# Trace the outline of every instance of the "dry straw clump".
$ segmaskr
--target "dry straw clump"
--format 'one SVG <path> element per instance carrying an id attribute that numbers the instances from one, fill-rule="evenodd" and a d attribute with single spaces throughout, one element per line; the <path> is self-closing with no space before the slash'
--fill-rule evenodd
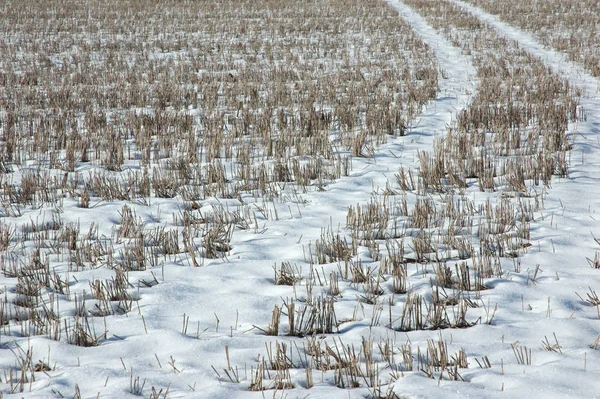
<path id="1" fill-rule="evenodd" d="M 294 389 L 289 370 L 298 369 L 306 369 L 305 381 L 300 382 L 302 386 L 309 389 L 313 387 L 313 372 L 317 370 L 321 381 L 343 389 L 368 388 L 369 397 L 386 398 L 399 398 L 394 392 L 392 383 L 409 372 L 417 371 L 429 378 L 450 381 L 466 381 L 461 375 L 462 370 L 469 367 L 467 356 L 464 348 L 460 348 L 454 355 L 450 353 L 447 341 L 429 339 L 423 349 L 407 344 L 396 347 L 390 338 L 376 340 L 371 337 L 363 337 L 361 341 L 354 344 L 346 342 L 341 338 L 321 339 L 314 336 L 306 338 L 302 344 L 295 344 L 294 348 L 278 341 L 266 343 L 266 356 L 259 356 L 256 366 L 252 366 L 249 380 L 229 377 L 229 381 L 249 385 L 248 389 L 254 391 Z M 236 369 L 229 367 L 228 377 Z M 216 373 L 223 381 L 227 380 Z"/>

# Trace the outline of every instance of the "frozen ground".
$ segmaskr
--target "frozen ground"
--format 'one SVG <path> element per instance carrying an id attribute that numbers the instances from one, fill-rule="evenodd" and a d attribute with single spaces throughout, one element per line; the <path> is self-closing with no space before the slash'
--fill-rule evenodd
<path id="1" fill-rule="evenodd" d="M 304 370 L 292 370 L 291 378 L 296 388 L 283 391 L 249 392 L 247 387 L 258 357 L 266 354 L 265 342 L 286 341 L 292 346 L 295 339 L 267 336 L 257 327 L 265 328 L 271 321 L 271 309 L 295 296 L 291 287 L 273 285 L 273 265 L 288 262 L 299 265 L 307 275 L 306 253 L 326 229 L 343 235 L 348 206 L 368 203 L 374 191 L 383 191 L 401 165 L 417 167 L 417 151 L 431 149 L 434 137 L 442 134 L 478 88 L 471 60 L 426 24 L 421 17 L 399 1 L 389 1 L 434 50 L 444 74 L 437 99 L 429 104 L 406 136 L 392 139 L 377 149 L 374 158 L 354 159 L 351 175 L 326 186 L 325 191 L 302 193 L 302 204 L 264 203 L 263 212 L 277 212 L 278 220 L 261 221 L 261 231 L 236 232 L 227 260 L 207 260 L 203 268 L 191 268 L 168 262 L 152 270 L 160 284 L 150 287 L 135 287 L 139 300 L 134 310 L 126 315 L 106 317 L 107 338 L 97 347 L 83 348 L 38 337 L 19 340 L 0 349 L 0 368 L 13 366 L 22 352 L 32 348 L 34 357 L 56 367 L 54 371 L 39 373 L 23 393 L 8 394 L 3 387 L 4 397 L 72 397 L 76 384 L 82 397 L 134 397 L 131 388 L 138 380 L 142 396 L 168 392 L 168 397 L 227 398 L 254 398 L 263 397 L 360 398 L 369 394 L 368 388 L 340 389 L 331 385 L 331 375 L 313 371 L 314 387 L 306 389 Z M 531 225 L 531 248 L 520 258 L 520 274 L 505 266 L 505 277 L 492 282 L 493 289 L 482 292 L 482 302 L 497 309 L 492 325 L 480 324 L 470 328 L 400 333 L 371 323 L 375 306 L 357 307 L 356 292 L 349 283 L 340 282 L 342 294 L 336 305 L 337 319 L 354 319 L 340 325 L 339 338 L 346 344 L 360 346 L 362 337 L 393 338 L 397 345 L 408 343 L 425 350 L 428 339 L 446 340 L 453 354 L 459 348 L 465 348 L 470 368 L 460 371 L 465 382 L 430 379 L 418 372 L 408 372 L 393 383 L 393 391 L 400 397 L 597 397 L 600 393 L 600 352 L 590 347 L 600 332 L 600 315 L 597 308 L 583 301 L 592 290 L 600 289 L 600 271 L 591 267 L 585 258 L 592 258 L 600 248 L 591 235 L 600 236 L 600 103 L 598 81 L 554 51 L 542 47 L 528 35 L 479 10 L 456 1 L 546 63 L 549 67 L 585 91 L 581 102 L 588 119 L 568 127 L 574 137 L 568 178 L 554 180 L 545 195 L 543 207 Z M 169 201 L 156 199 L 150 206 L 131 206 L 149 227 L 166 224 L 177 210 Z M 94 208 L 100 235 L 109 234 L 122 204 L 100 204 Z M 517 364 L 512 344 L 531 350 L 531 364 Z M 80 216 L 76 202 L 65 201 L 65 221 L 76 221 Z M 224 371 L 229 365 L 238 370 L 242 383 L 232 383 Z M 108 271 L 94 270 L 77 275 L 89 279 L 102 277 Z M 542 349 L 542 342 L 547 338 L 550 344 L 560 343 L 554 352 Z M 487 355 L 492 367 L 480 368 L 476 362 Z M 327 265 L 317 271 L 326 278 L 336 265 Z M 93 220 L 80 220 L 82 232 Z M 430 284 L 425 276 L 413 284 Z M 150 271 L 135 278 L 152 278 Z M 469 193 L 475 201 L 482 193 Z M 381 368 L 381 376 L 391 371 Z"/>

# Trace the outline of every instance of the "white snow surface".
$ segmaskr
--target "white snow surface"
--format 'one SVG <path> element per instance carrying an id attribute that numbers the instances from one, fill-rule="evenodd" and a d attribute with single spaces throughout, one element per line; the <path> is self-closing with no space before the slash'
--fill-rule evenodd
<path id="1" fill-rule="evenodd" d="M 374 157 L 354 159 L 351 175 L 325 186 L 325 191 L 302 193 L 305 204 L 264 203 L 267 212 L 277 212 L 280 220 L 264 220 L 264 233 L 236 231 L 227 260 L 207 260 L 203 267 L 191 268 L 169 263 L 153 270 L 160 284 L 137 290 L 139 307 L 126 315 L 107 317 L 108 336 L 98 347 L 82 348 L 38 337 L 16 340 L 21 348 L 33 347 L 33 361 L 43 360 L 56 367 L 54 371 L 39 374 L 24 393 L 4 394 L 4 397 L 71 397 L 76 383 L 83 397 L 120 398 L 137 397 L 129 392 L 132 380 L 138 376 L 144 397 L 169 386 L 168 398 L 262 398 L 263 393 L 247 391 L 251 371 L 259 355 L 265 355 L 265 342 L 285 341 L 285 337 L 269 337 L 253 326 L 264 328 L 270 323 L 271 309 L 293 296 L 292 287 L 273 285 L 273 265 L 286 261 L 305 266 L 305 250 L 319 238 L 323 229 L 343 232 L 348 206 L 368 203 L 374 191 L 383 190 L 401 166 L 417 168 L 417 150 L 431 150 L 434 138 L 443 134 L 477 89 L 476 73 L 469 57 L 454 47 L 401 1 L 389 1 L 433 50 L 445 77 L 440 79 L 439 97 L 426 106 L 405 137 L 392 138 L 377 149 Z M 600 272 L 587 263 L 600 248 L 591 235 L 600 236 L 600 113 L 599 82 L 561 54 L 540 45 L 531 36 L 474 7 L 455 1 L 539 58 L 562 77 L 585 90 L 581 102 L 588 119 L 568 126 L 575 145 L 570 154 L 569 178 L 554 179 L 540 211 L 531 225 L 531 249 L 521 257 L 521 274 L 507 270 L 505 278 L 492 282 L 493 289 L 482 292 L 483 302 L 498 308 L 492 325 L 480 324 L 468 329 L 395 333 L 396 345 L 409 342 L 425 351 L 427 339 L 445 339 L 454 354 L 460 347 L 466 350 L 470 368 L 460 371 L 466 382 L 429 379 L 419 372 L 409 372 L 392 384 L 398 397 L 478 397 L 579 398 L 600 396 L 600 351 L 589 347 L 600 333 L 600 313 L 577 296 L 585 297 L 589 289 L 600 290 Z M 296 388 L 282 392 L 265 391 L 263 397 L 358 398 L 367 396 L 368 389 L 340 389 L 323 380 L 320 372 L 313 372 L 315 387 L 306 390 L 303 369 L 291 373 Z M 363 336 L 394 337 L 388 328 L 370 326 L 372 307 L 364 306 L 355 322 L 341 324 L 339 337 L 345 343 L 359 345 Z M 167 200 L 154 199 L 150 206 L 131 206 L 149 227 L 171 222 L 170 215 L 178 209 Z M 100 234 L 109 234 L 122 204 L 98 204 L 93 222 L 100 224 Z M 72 202 L 65 201 L 65 221 L 80 221 L 83 232 L 92 221 Z M 343 296 L 336 305 L 338 319 L 352 317 L 357 299 Z M 0 369 L 15 364 L 17 348 L 13 344 L 0 347 Z M 511 344 L 517 343 L 532 350 L 532 365 L 517 364 Z M 242 383 L 230 383 L 222 369 L 227 368 L 226 345 L 232 366 L 238 368 Z M 546 336 L 553 343 L 555 334 L 563 352 L 544 351 L 541 345 Z M 107 275 L 108 271 L 92 270 L 84 273 L 89 280 Z M 493 367 L 484 369 L 476 363 L 486 355 Z M 187 334 L 182 334 L 184 318 L 189 318 Z M 534 283 L 530 280 L 538 264 L 540 269 Z M 105 329 L 96 319 L 96 330 Z M 322 274 L 336 269 L 329 267 Z"/>

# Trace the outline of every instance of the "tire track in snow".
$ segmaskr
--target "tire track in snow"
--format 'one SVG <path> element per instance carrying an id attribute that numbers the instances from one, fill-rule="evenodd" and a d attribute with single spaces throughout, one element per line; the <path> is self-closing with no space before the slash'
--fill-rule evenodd
<path id="1" fill-rule="evenodd" d="M 342 207 L 346 210 L 349 205 L 354 205 L 358 202 L 368 202 L 374 189 L 383 189 L 401 164 L 410 167 L 418 165 L 418 151 L 431 151 L 435 137 L 445 135 L 447 127 L 451 125 L 461 111 L 467 107 L 473 94 L 477 89 L 476 69 L 473 64 L 471 56 L 467 56 L 426 23 L 422 17 L 401 1 L 393 0 L 385 0 L 399 13 L 399 17 L 405 19 L 417 35 L 430 46 L 441 70 L 440 75 L 438 96 L 429 102 L 414 122 L 408 127 L 406 136 L 388 138 L 388 142 L 375 149 L 374 157 L 353 159 L 353 171 L 349 177 L 339 179 L 328 186 L 326 192 L 306 194 L 311 200 L 320 201 L 317 197 Z M 349 183 L 359 189 L 352 192 L 351 199 L 347 201 L 340 197 L 340 189 L 344 190 Z"/>
<path id="2" fill-rule="evenodd" d="M 406 166 L 414 166 L 418 165 L 417 152 L 431 150 L 435 137 L 445 135 L 447 127 L 451 125 L 461 111 L 467 107 L 477 87 L 476 69 L 473 64 L 471 56 L 466 55 L 437 32 L 417 13 L 399 0 L 385 0 L 398 12 L 400 17 L 407 21 L 413 30 L 423 41 L 429 45 L 438 63 L 440 70 L 439 89 L 437 97 L 429 102 L 413 123 L 408 127 L 406 136 L 388 138 L 388 142 L 375 149 L 374 158 L 353 158 L 353 171 L 349 177 L 339 179 L 329 185 L 325 193 L 314 193 L 319 197 L 327 197 L 327 191 L 335 190 L 351 181 L 353 185 L 364 189 L 355 193 L 361 197 L 354 196 L 349 205 L 370 200 L 372 192 L 371 188 L 384 188 L 389 179 L 385 176 L 390 172 L 396 172 L 401 162 Z M 389 153 L 402 155 L 389 157 Z M 308 196 L 314 196 L 310 192 Z"/>
<path id="3" fill-rule="evenodd" d="M 591 268 L 585 258 L 593 258 L 599 248 L 590 235 L 591 230 L 596 237 L 600 236 L 600 217 L 594 212 L 600 213 L 600 98 L 598 91 L 600 80 L 591 76 L 579 66 L 567 60 L 563 54 L 546 48 L 526 33 L 501 22 L 497 18 L 459 0 L 450 0 L 492 27 L 498 35 L 514 41 L 524 50 L 539 58 L 559 76 L 584 91 L 580 103 L 588 118 L 569 125 L 567 131 L 573 140 L 574 148 L 569 154 L 569 176 L 565 178 L 553 178 L 551 190 L 543 190 L 542 210 L 532 223 L 532 250 L 522 256 L 524 270 L 540 267 L 539 284 L 533 282 L 525 297 L 529 303 L 530 311 L 541 311 L 547 306 L 546 320 L 541 319 L 534 314 L 523 316 L 523 312 L 510 314 L 510 310 L 503 308 L 502 343 L 506 334 L 512 341 L 531 342 L 541 339 L 542 331 L 557 331 L 562 346 L 560 367 L 556 368 L 547 362 L 539 361 L 543 354 L 535 353 L 535 360 L 525 379 L 515 378 L 510 381 L 510 389 L 517 396 L 539 395 L 545 390 L 564 397 L 584 397 L 594 393 L 580 369 L 581 353 L 589 354 L 589 345 L 597 336 L 597 317 L 594 310 L 582 300 L 578 302 L 575 291 L 585 296 L 584 292 L 588 283 L 596 290 L 599 283 L 598 270 Z M 502 349 L 494 340 L 497 330 L 493 327 L 488 329 L 482 339 L 477 338 L 477 343 L 491 359 L 504 359 Z M 509 302 L 519 289 L 507 274 L 509 283 L 496 286 L 492 294 L 504 297 Z M 474 385 L 487 386 L 483 380 L 477 381 L 473 378 Z M 592 356 L 597 359 L 597 351 L 593 351 Z"/>
<path id="4" fill-rule="evenodd" d="M 559 372 L 540 364 L 535 372 L 541 377 L 529 380 L 526 389 L 539 393 L 544 389 L 564 396 L 579 397 L 594 395 L 593 389 L 588 386 L 585 374 L 578 366 L 581 353 L 588 354 L 590 345 L 597 336 L 597 312 L 583 300 L 578 300 L 577 295 L 585 296 L 585 289 L 598 289 L 600 281 L 597 269 L 592 268 L 586 259 L 594 259 L 600 248 L 591 236 L 600 237 L 600 80 L 585 71 L 583 67 L 567 59 L 565 54 L 542 45 L 531 34 L 504 22 L 500 21 L 499 17 L 459 0 L 449 0 L 490 26 L 501 36 L 514 41 L 523 49 L 539 59 L 557 75 L 582 91 L 580 106 L 586 117 L 568 125 L 568 133 L 572 140 L 573 148 L 569 154 L 569 172 L 567 178 L 554 178 L 551 187 L 543 197 L 541 213 L 531 225 L 531 242 L 539 248 L 523 255 L 523 262 L 532 270 L 533 265 L 541 266 L 541 275 L 545 282 L 537 285 L 529 293 L 528 302 L 537 300 L 541 309 L 544 297 L 548 299 L 548 312 L 547 319 L 552 320 L 552 328 L 560 338 L 564 354 Z M 513 335 L 513 339 L 525 342 L 541 335 L 543 324 L 531 317 L 532 329 L 521 322 L 519 335 Z M 592 351 L 591 355 L 597 360 L 597 351 Z M 527 396 L 523 389 L 518 396 Z M 508 290 L 503 293 L 510 295 L 514 291 Z M 551 306 L 557 315 L 550 314 Z"/>
<path id="5" fill-rule="evenodd" d="M 580 258 L 587 265 L 584 257 L 593 256 L 593 251 L 599 249 L 591 239 L 590 230 L 598 237 L 600 229 L 600 218 L 592 216 L 596 209 L 600 209 L 600 202 L 597 188 L 600 184 L 600 79 L 594 77 L 578 64 L 568 60 L 565 54 L 545 46 L 539 42 L 529 33 L 504 22 L 499 17 L 460 0 L 450 0 L 495 29 L 498 34 L 518 43 L 521 48 L 540 59 L 559 76 L 582 90 L 580 105 L 585 117 L 577 122 L 569 124 L 568 133 L 573 138 L 573 148 L 569 155 L 569 176 L 565 179 L 556 179 L 548 195 L 545 206 L 547 212 L 553 212 L 560 215 L 560 221 L 554 221 L 568 227 L 568 237 L 557 235 L 554 242 L 562 243 L 565 251 L 572 252 L 576 258 Z M 592 244 L 583 244 L 591 252 L 573 251 L 572 247 L 583 240 Z"/>
<path id="6" fill-rule="evenodd" d="M 578 122 L 577 126 L 571 126 L 569 130 L 574 134 L 600 133 L 600 107 L 598 93 L 600 89 L 600 80 L 592 76 L 577 64 L 568 60 L 565 54 L 555 50 L 547 48 L 536 40 L 532 35 L 520 29 L 501 21 L 499 17 L 488 13 L 481 9 L 459 0 L 449 0 L 463 8 L 493 28 L 501 35 L 518 43 L 522 48 L 540 59 L 558 75 L 562 78 L 581 88 L 584 94 L 581 99 L 581 105 L 587 113 L 587 120 Z M 598 148 L 597 144 L 587 148 L 585 142 L 576 143 L 591 151 Z"/>
<path id="7" fill-rule="evenodd" d="M 425 19 L 400 0 L 386 0 L 411 26 L 414 31 L 430 46 L 445 76 L 440 81 L 440 93 L 442 97 L 435 100 L 434 105 L 437 112 L 432 112 L 428 110 L 422 114 L 417 125 L 413 128 L 418 131 L 425 131 L 445 133 L 446 128 L 452 121 L 452 115 L 457 115 L 462 109 L 466 108 L 473 94 L 477 89 L 476 69 L 472 62 L 472 57 L 463 54 L 461 49 L 454 46 L 425 21 Z"/>

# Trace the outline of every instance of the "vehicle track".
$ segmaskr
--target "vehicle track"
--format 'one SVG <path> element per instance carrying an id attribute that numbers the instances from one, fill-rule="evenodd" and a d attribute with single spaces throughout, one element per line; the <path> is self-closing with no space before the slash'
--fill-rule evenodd
<path id="1" fill-rule="evenodd" d="M 498 35 L 517 43 L 520 48 L 538 58 L 553 72 L 581 91 L 578 122 L 569 123 L 567 133 L 572 144 L 572 148 L 568 155 L 568 175 L 564 178 L 553 177 L 550 189 L 542 189 L 542 209 L 531 225 L 531 241 L 537 248 L 522 256 L 522 265 L 533 273 L 533 269 L 539 267 L 542 279 L 523 290 L 531 313 L 506 312 L 502 325 L 502 339 L 526 343 L 543 338 L 543 334 L 551 333 L 550 329 L 555 329 L 558 336 L 569 337 L 561 340 L 561 363 L 560 372 L 548 367 L 551 362 L 534 362 L 525 379 L 515 374 L 511 382 L 512 394 L 521 397 L 542 395 L 545 390 L 564 397 L 576 397 L 589 396 L 593 391 L 580 378 L 580 368 L 577 364 L 581 353 L 598 358 L 597 351 L 587 352 L 597 333 L 592 326 L 597 319 L 584 300 L 583 287 L 590 286 L 589 290 L 596 289 L 600 280 L 596 269 L 589 265 L 598 254 L 598 245 L 591 235 L 600 236 L 600 221 L 596 214 L 600 205 L 597 196 L 600 172 L 600 102 L 599 94 L 600 80 L 592 76 L 577 64 L 567 60 L 565 55 L 543 46 L 528 33 L 503 22 L 497 17 L 459 0 L 449 0 L 494 29 Z M 497 285 L 491 293 L 493 300 L 503 301 L 517 300 L 517 293 L 521 288 L 515 286 L 513 278 L 508 275 L 507 284 Z M 478 345 L 488 346 L 487 351 L 498 351 L 496 356 L 501 355 L 500 346 L 493 342 L 490 335 L 490 340 L 478 341 Z M 550 325 L 534 314 L 546 309 L 546 319 L 551 320 Z M 534 350 L 534 360 L 546 356 L 544 352 Z M 576 291 L 582 300 L 577 301 Z M 542 303 L 547 299 L 547 306 Z"/>

